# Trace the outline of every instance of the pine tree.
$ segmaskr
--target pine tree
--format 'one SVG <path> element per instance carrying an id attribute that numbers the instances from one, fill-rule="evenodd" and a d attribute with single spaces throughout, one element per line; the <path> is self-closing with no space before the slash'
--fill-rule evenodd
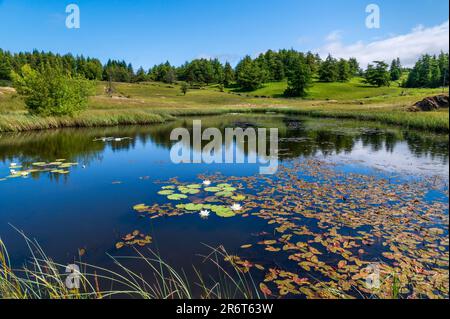
<path id="1" fill-rule="evenodd" d="M 235 74 L 233 69 L 230 63 L 228 62 L 226 62 L 224 69 L 224 85 L 227 87 L 229 87 L 235 79 Z"/>
<path id="2" fill-rule="evenodd" d="M 390 69 L 390 75 L 391 81 L 399 81 L 402 75 L 402 68 L 401 63 L 399 58 L 397 58 L 392 61 Z"/>
<path id="3" fill-rule="evenodd" d="M 371 85 L 375 85 L 379 87 L 384 86 L 389 86 L 390 84 L 390 74 L 388 70 L 389 65 L 382 61 L 374 61 L 375 65 L 370 64 L 367 69 L 365 73 L 365 81 Z"/>
<path id="4" fill-rule="evenodd" d="M 264 76 L 263 72 L 258 64 L 252 60 L 250 56 L 246 56 L 238 65 L 236 68 L 236 79 L 239 86 L 245 91 L 252 91 L 257 89 L 261 86 L 263 82 Z"/>
<path id="5" fill-rule="evenodd" d="M 319 70 L 319 77 L 320 81 L 325 82 L 336 82 L 338 79 L 338 74 L 337 61 L 330 55 L 328 55 L 327 59 L 324 61 L 322 63 Z"/>
<path id="6" fill-rule="evenodd" d="M 307 95 L 307 89 L 311 86 L 313 73 L 310 66 L 307 61 L 304 61 L 301 57 L 297 57 L 292 66 L 293 69 L 289 72 L 288 77 L 288 87 L 285 92 L 285 95 L 289 97 L 303 97 Z"/>
<path id="7" fill-rule="evenodd" d="M 350 72 L 352 77 L 358 75 L 360 72 L 360 68 L 359 63 L 356 58 L 350 58 L 348 62 L 350 67 Z"/>
<path id="8" fill-rule="evenodd" d="M 143 67 L 140 67 L 136 73 L 136 75 L 134 79 L 135 82 L 143 82 L 147 80 L 147 75 Z"/>
<path id="9" fill-rule="evenodd" d="M 346 82 L 350 80 L 352 74 L 351 73 L 351 69 L 349 63 L 344 59 L 340 59 L 338 63 L 337 62 L 338 77 L 338 81 L 342 82 Z"/>

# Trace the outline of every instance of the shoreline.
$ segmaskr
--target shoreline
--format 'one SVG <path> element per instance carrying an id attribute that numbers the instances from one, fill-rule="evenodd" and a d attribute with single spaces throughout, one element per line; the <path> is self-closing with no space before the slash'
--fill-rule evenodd
<path id="1" fill-rule="evenodd" d="M 436 133 L 449 133 L 449 124 L 448 117 L 442 116 L 435 116 L 431 120 L 429 114 L 439 114 L 439 112 L 415 113 L 403 111 L 372 111 L 318 110 L 293 107 L 249 107 L 245 108 L 219 108 L 214 110 L 210 109 L 190 108 L 186 109 L 178 108 L 162 110 L 87 110 L 73 117 L 66 116 L 58 117 L 46 117 L 34 116 L 26 113 L 16 114 L 12 113 L 6 114 L 0 114 L 0 133 L 9 133 L 52 129 L 86 127 L 109 127 L 125 125 L 138 125 L 161 124 L 174 120 L 178 117 L 188 116 L 219 115 L 229 113 L 270 113 L 290 115 L 302 115 L 317 118 L 353 119 L 361 121 L 375 122 L 411 129 L 425 130 Z"/>

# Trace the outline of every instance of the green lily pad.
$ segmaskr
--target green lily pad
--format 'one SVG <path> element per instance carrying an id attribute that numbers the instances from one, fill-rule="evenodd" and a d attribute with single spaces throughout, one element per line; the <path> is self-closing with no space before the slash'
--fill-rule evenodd
<path id="1" fill-rule="evenodd" d="M 161 188 L 164 190 L 169 190 L 177 188 L 176 187 L 172 185 L 168 185 L 170 186 L 165 186 Z"/>
<path id="2" fill-rule="evenodd" d="M 214 192 L 214 193 L 222 191 L 222 189 L 218 187 L 209 187 L 204 189 L 206 190 L 204 191 L 210 192 Z"/>
<path id="3" fill-rule="evenodd" d="M 222 197 L 232 197 L 233 195 L 233 193 L 231 192 L 226 191 L 223 191 L 215 193 L 215 196 Z"/>
<path id="4" fill-rule="evenodd" d="M 170 200 L 174 200 L 176 201 L 188 198 L 189 197 L 183 194 L 172 194 L 174 195 L 170 195 L 166 197 Z"/>
<path id="5" fill-rule="evenodd" d="M 212 207 L 211 206 L 211 210 L 219 217 L 226 218 L 234 217 L 236 215 L 229 207 L 216 205 Z"/>
<path id="6" fill-rule="evenodd" d="M 199 211 L 203 209 L 203 205 L 201 204 L 196 204 L 190 203 L 185 206 L 185 209 L 189 211 Z"/>
<path id="7" fill-rule="evenodd" d="M 179 188 L 179 191 L 184 194 L 194 195 L 200 193 L 200 190 L 196 189 L 183 188 Z"/>
<path id="8" fill-rule="evenodd" d="M 233 196 L 232 199 L 236 201 L 242 201 L 246 199 L 246 196 L 242 195 L 235 195 L 237 196 Z"/>
<path id="9" fill-rule="evenodd" d="M 171 195 L 175 192 L 171 190 L 161 190 L 163 191 L 159 191 L 158 194 L 161 195 L 165 196 L 170 195 Z"/>
<path id="10" fill-rule="evenodd" d="M 199 189 L 203 186 L 199 184 L 190 184 L 192 185 L 188 185 L 185 187 L 192 189 Z"/>

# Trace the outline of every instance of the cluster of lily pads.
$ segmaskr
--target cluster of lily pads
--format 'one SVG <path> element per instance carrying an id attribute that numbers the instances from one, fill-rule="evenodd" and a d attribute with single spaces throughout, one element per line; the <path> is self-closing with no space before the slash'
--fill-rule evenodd
<path id="1" fill-rule="evenodd" d="M 116 243 L 115 247 L 119 250 L 120 249 L 127 246 L 127 247 L 136 246 L 143 247 L 147 245 L 152 243 L 152 237 L 148 235 L 143 234 L 138 230 L 136 230 L 129 234 L 128 234 L 122 238 L 122 241 Z"/>
<path id="2" fill-rule="evenodd" d="M 259 233 L 254 242 L 242 244 L 242 255 L 252 250 L 251 257 L 227 256 L 227 261 L 245 271 L 255 270 L 263 273 L 259 288 L 266 296 L 277 297 L 340 298 L 376 297 L 381 298 L 449 298 L 448 180 L 431 177 L 410 179 L 351 173 L 337 170 L 333 164 L 314 160 L 296 160 L 281 166 L 275 177 L 252 176 L 246 177 L 213 177 L 219 183 L 215 186 L 200 184 L 185 185 L 181 183 L 163 187 L 159 194 L 168 198 L 168 204 L 136 205 L 134 209 L 155 219 L 161 216 L 178 216 L 188 213 L 210 210 L 223 217 L 237 216 L 244 218 L 251 215 L 265 220 L 272 231 Z M 380 287 L 367 287 L 367 280 L 373 271 L 375 266 L 380 276 Z M 238 214 L 230 206 L 236 201 L 246 208 Z M 442 195 L 428 197 L 430 191 Z M 181 202 L 173 206 L 172 201 Z"/>
<path id="3" fill-rule="evenodd" d="M 227 183 L 222 183 L 212 186 L 211 181 L 206 180 L 201 184 L 183 184 L 163 186 L 157 195 L 164 196 L 169 200 L 181 203 L 174 206 L 170 204 L 162 205 L 155 205 L 151 207 L 144 204 L 135 205 L 133 209 L 141 213 L 150 213 L 153 218 L 166 215 L 180 215 L 186 213 L 193 213 L 197 212 L 203 218 L 209 217 L 211 212 L 216 214 L 218 217 L 227 218 L 236 216 L 239 213 L 245 212 L 242 205 L 237 202 L 246 200 L 246 196 L 236 192 L 237 188 Z M 195 202 L 182 202 L 184 200 L 189 201 L 190 197 L 196 197 Z"/>
<path id="4" fill-rule="evenodd" d="M 53 174 L 59 174 L 64 175 L 70 173 L 69 169 L 74 166 L 78 166 L 78 163 L 67 162 L 66 159 L 57 159 L 52 162 L 36 162 L 29 164 L 23 164 L 11 163 L 9 167 L 10 175 L 0 179 L 0 181 L 6 181 L 7 179 L 18 178 L 26 178 L 32 174 L 45 172 Z"/>

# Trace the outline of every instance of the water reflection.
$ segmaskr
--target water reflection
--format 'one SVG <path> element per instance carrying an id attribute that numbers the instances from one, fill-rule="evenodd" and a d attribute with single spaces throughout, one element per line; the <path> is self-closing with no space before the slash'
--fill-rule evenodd
<path id="1" fill-rule="evenodd" d="M 327 156 L 343 154 L 349 154 L 360 144 L 370 152 L 381 152 L 394 153 L 400 144 L 406 144 L 409 151 L 414 158 L 429 158 L 444 165 L 448 164 L 449 140 L 448 135 L 438 135 L 419 131 L 405 130 L 378 124 L 344 120 L 316 119 L 294 117 L 259 115 L 240 115 L 202 117 L 202 128 L 215 127 L 223 131 L 228 127 L 252 127 L 279 128 L 279 137 L 280 159 L 287 159 L 299 157 Z M 170 140 L 170 133 L 174 128 L 183 127 L 192 130 L 192 118 L 184 118 L 179 120 L 165 124 L 148 126 L 134 126 L 80 129 L 68 129 L 0 135 L 0 160 L 5 163 L 13 161 L 19 162 L 25 166 L 37 161 L 46 161 L 50 162 L 56 159 L 63 158 L 69 161 L 87 164 L 96 159 L 101 159 L 103 153 L 108 146 L 113 152 L 134 149 L 138 143 L 145 144 L 154 143 L 167 150 L 174 144 Z M 132 139 L 107 142 L 95 141 L 96 137 L 131 137 Z M 247 142 L 241 151 L 247 154 Z M 206 140 L 201 146 L 207 145 Z"/>

